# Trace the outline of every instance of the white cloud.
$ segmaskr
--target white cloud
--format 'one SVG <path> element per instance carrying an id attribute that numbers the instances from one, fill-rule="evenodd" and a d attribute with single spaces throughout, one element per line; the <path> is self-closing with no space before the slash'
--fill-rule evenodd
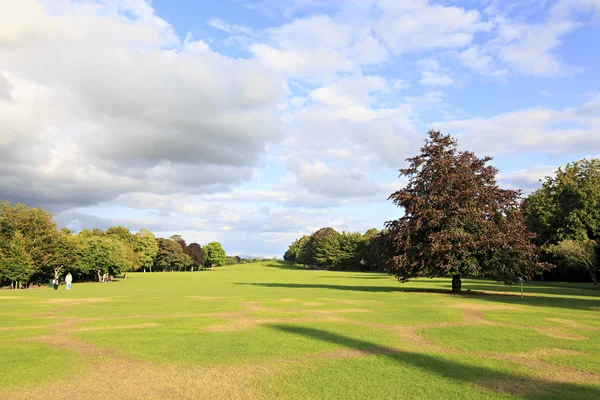
<path id="1" fill-rule="evenodd" d="M 0 13 L 0 43 L 8 43 L 10 47 L 0 47 L 0 155 L 0 186 L 10 199 L 65 207 L 72 204 L 87 204 L 108 200 L 128 191 L 180 192 L 206 190 L 222 190 L 251 177 L 253 169 L 266 145 L 279 139 L 282 127 L 276 107 L 283 93 L 284 80 L 255 60 L 230 59 L 212 51 L 204 42 L 189 39 L 180 43 L 169 24 L 157 17 L 147 2 L 106 2 L 84 1 L 73 3 L 61 3 L 59 7 L 43 9 L 32 1 L 16 2 L 8 13 Z"/>
<path id="2" fill-rule="evenodd" d="M 526 195 L 538 189 L 542 185 L 541 181 L 549 176 L 553 176 L 557 169 L 557 166 L 533 166 L 532 168 L 513 171 L 511 172 L 500 172 L 497 177 L 498 181 L 503 188 L 512 189 L 522 189 L 525 195 Z"/>
<path id="3" fill-rule="evenodd" d="M 493 155 L 532 150 L 554 155 L 568 155 L 581 153 L 589 151 L 594 152 L 600 151 L 600 108 L 595 103 L 595 99 L 577 108 L 566 108 L 562 110 L 557 110 L 541 107 L 520 110 L 501 114 L 488 118 L 476 118 L 435 123 L 435 126 L 446 132 L 458 134 L 462 145 L 470 149 Z"/>

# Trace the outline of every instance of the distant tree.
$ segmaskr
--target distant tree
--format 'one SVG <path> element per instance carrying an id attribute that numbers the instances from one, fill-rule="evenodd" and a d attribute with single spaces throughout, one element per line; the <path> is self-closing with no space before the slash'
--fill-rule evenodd
<path id="1" fill-rule="evenodd" d="M 225 265 L 233 265 L 237 264 L 237 260 L 236 257 L 231 256 L 227 256 L 225 260 Z"/>
<path id="2" fill-rule="evenodd" d="M 20 288 L 27 284 L 28 281 L 35 271 L 34 264 L 32 258 L 25 248 L 25 240 L 23 234 L 19 231 L 15 231 L 7 249 L 3 251 L 2 255 L 0 258 L 0 276 L 11 282 L 11 288 Z"/>
<path id="3" fill-rule="evenodd" d="M 184 256 L 183 267 L 186 272 L 189 269 L 193 271 L 193 261 L 191 257 L 187 254 L 184 253 Z"/>
<path id="4" fill-rule="evenodd" d="M 147 268 L 151 273 L 154 260 L 158 252 L 158 245 L 155 237 L 153 233 L 145 229 L 141 229 L 138 233 L 135 234 L 134 249 L 136 256 L 136 263 L 137 267 L 145 272 Z"/>
<path id="5" fill-rule="evenodd" d="M 71 231 L 63 228 L 59 233 L 58 231 L 53 243 L 54 251 L 49 256 L 46 263 L 49 272 L 51 270 L 54 276 L 59 276 L 64 269 L 74 267 L 82 252 L 80 246 L 81 242 L 76 237 L 72 235 Z"/>
<path id="6" fill-rule="evenodd" d="M 16 204 L 12 205 L 6 201 L 0 201 L 0 254 L 8 250 L 14 235 L 17 231 L 21 233 L 25 249 L 30 256 L 36 268 L 40 273 L 39 279 L 54 275 L 53 266 L 49 265 L 49 261 L 55 253 L 55 243 L 59 233 L 55 223 L 51 214 L 41 208 L 28 207 L 23 204 Z"/>
<path id="7" fill-rule="evenodd" d="M 311 236 L 310 243 L 315 264 L 322 266 L 333 267 L 335 268 L 340 262 L 342 255 L 340 245 L 340 234 L 331 227 L 325 227 L 327 228 L 322 228 L 317 231 Z"/>
<path id="8" fill-rule="evenodd" d="M 169 239 L 176 242 L 183 241 L 185 242 L 183 238 L 180 234 L 173 234 Z"/>
<path id="9" fill-rule="evenodd" d="M 205 265 L 210 268 L 215 267 L 221 266 L 225 265 L 226 255 L 224 250 L 222 246 L 219 242 L 211 242 L 204 246 L 205 260 Z"/>
<path id="10" fill-rule="evenodd" d="M 193 263 L 193 267 L 198 268 L 196 269 L 203 268 L 205 260 L 204 259 L 204 251 L 201 246 L 197 243 L 191 243 L 188 247 L 187 245 L 188 250 L 188 254 L 189 254 L 191 258 Z"/>
<path id="11" fill-rule="evenodd" d="M 106 236 L 120 243 L 123 248 L 123 253 L 126 261 L 126 265 L 123 269 L 126 278 L 126 272 L 139 269 L 138 257 L 135 251 L 136 237 L 127 228 L 120 226 L 115 226 L 107 229 L 105 233 Z"/>
<path id="12" fill-rule="evenodd" d="M 400 170 L 400 175 L 410 178 L 407 186 L 389 196 L 394 204 L 404 209 L 404 216 L 396 220 L 387 222 L 389 244 L 392 255 L 388 262 L 389 271 L 402 281 L 421 276 L 452 276 L 452 291 L 457 292 L 461 291 L 461 275 L 488 275 L 512 284 L 521 276 L 529 278 L 543 271 L 547 267 L 538 261 L 538 250 L 530 241 L 535 237 L 527 231 L 519 207 L 520 191 L 499 189 L 495 179 L 498 169 L 487 165 L 491 157 L 477 158 L 472 152 L 458 151 L 456 141 L 448 135 L 443 135 L 438 131 L 430 131 L 428 139 L 418 155 L 407 160 L 410 166 Z"/>
<path id="13" fill-rule="evenodd" d="M 576 162 L 567 164 L 565 168 L 559 168 L 554 175 L 545 179 L 543 186 L 525 199 L 523 206 L 529 228 L 537 234 L 538 244 L 557 244 L 565 239 L 582 240 L 590 239 L 600 243 L 600 159 L 584 159 Z"/>
<path id="14" fill-rule="evenodd" d="M 158 247 L 158 251 L 154 261 L 154 268 L 160 270 L 165 271 L 169 270 L 171 271 L 175 269 L 180 271 L 184 266 L 185 259 L 183 251 L 180 245 L 176 242 L 169 239 L 157 238 L 156 240 Z"/>
<path id="15" fill-rule="evenodd" d="M 350 233 L 344 232 L 340 235 L 339 240 L 340 252 L 339 267 L 343 270 L 359 269 L 361 266 L 362 257 L 361 250 L 365 245 L 365 240 L 362 234 L 358 232 Z"/>
<path id="16" fill-rule="evenodd" d="M 114 226 L 107 229 L 105 233 L 106 236 L 113 238 L 133 246 L 134 240 L 134 235 L 127 228 L 120 226 Z"/>
<path id="17" fill-rule="evenodd" d="M 311 265 L 315 264 L 313 251 L 312 246 L 311 236 L 305 235 L 299 239 L 296 250 L 297 252 L 295 257 L 295 261 L 300 264 L 307 265 Z"/>
<path id="18" fill-rule="evenodd" d="M 95 273 L 99 282 L 103 274 L 118 275 L 127 268 L 128 262 L 122 245 L 120 241 L 105 235 L 77 236 L 80 241 L 81 255 L 76 262 L 75 267 L 79 272 L 85 275 Z"/>
<path id="19" fill-rule="evenodd" d="M 582 268 L 587 270 L 594 285 L 598 285 L 597 277 L 598 269 L 598 258 L 597 254 L 599 245 L 594 241 L 589 239 L 585 239 L 578 241 L 570 239 L 566 239 L 556 245 L 551 245 L 546 248 L 552 254 L 565 260 L 570 266 Z"/>
<path id="20" fill-rule="evenodd" d="M 594 251 L 596 260 L 600 255 L 600 159 L 584 159 L 576 162 L 567 164 L 565 168 L 559 168 L 553 176 L 546 177 L 542 187 L 526 198 L 523 203 L 523 208 L 529 229 L 537 234 L 537 245 L 544 245 L 549 251 L 551 261 L 557 261 L 562 264 L 562 260 L 566 260 L 568 266 L 575 266 L 572 256 Z M 561 269 L 557 270 L 558 278 L 566 277 L 570 279 L 571 271 Z M 592 280 L 597 282 L 597 272 L 593 272 Z"/>

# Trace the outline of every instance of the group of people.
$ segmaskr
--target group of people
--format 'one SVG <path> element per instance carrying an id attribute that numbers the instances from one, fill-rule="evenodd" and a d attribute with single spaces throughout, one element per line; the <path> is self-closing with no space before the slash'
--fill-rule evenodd
<path id="1" fill-rule="evenodd" d="M 70 272 L 65 277 L 66 290 L 71 290 L 71 287 L 73 278 Z M 53 279 L 53 286 L 54 290 L 58 290 L 59 283 L 59 279 L 58 275 L 55 275 Z"/>
<path id="2" fill-rule="evenodd" d="M 72 284 L 73 278 L 70 272 L 65 276 L 66 291 L 67 290 L 71 290 L 71 286 Z M 105 282 L 109 282 L 113 281 L 114 277 L 105 273 L 101 278 L 101 282 L 103 283 Z M 59 284 L 59 279 L 58 275 L 55 275 L 52 281 L 53 286 L 54 290 L 58 290 Z"/>

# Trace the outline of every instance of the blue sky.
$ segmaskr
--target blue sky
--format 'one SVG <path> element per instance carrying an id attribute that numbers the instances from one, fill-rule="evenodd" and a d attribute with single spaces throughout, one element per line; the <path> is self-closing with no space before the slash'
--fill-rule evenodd
<path id="1" fill-rule="evenodd" d="M 466 0 L 461 2 L 438 0 L 231 0 L 227 1 L 107 0 L 25 0 L 7 3 L 0 17 L 0 198 L 46 207 L 54 213 L 58 224 L 76 229 L 122 225 L 135 231 L 145 226 L 163 238 L 179 232 L 189 242 L 221 241 L 229 254 L 281 256 L 292 240 L 326 225 L 345 231 L 365 231 L 401 214 L 386 198 L 405 183 L 396 172 L 420 147 L 429 128 L 456 135 L 462 148 L 493 156 L 501 185 L 530 192 L 539 186 L 539 180 L 570 161 L 600 155 L 600 56 L 596 48 L 600 38 L 600 0 Z"/>

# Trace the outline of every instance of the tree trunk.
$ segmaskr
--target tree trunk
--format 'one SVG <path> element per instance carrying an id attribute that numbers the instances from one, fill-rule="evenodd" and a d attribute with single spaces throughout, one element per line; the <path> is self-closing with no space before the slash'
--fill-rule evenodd
<path id="1" fill-rule="evenodd" d="M 460 274 L 455 274 L 457 275 L 453 275 L 452 280 L 452 292 L 455 293 L 460 293 L 461 291 L 462 283 L 461 279 Z"/>
<path id="2" fill-rule="evenodd" d="M 590 274 L 592 281 L 594 285 L 598 285 L 598 284 L 596 276 L 596 271 L 594 270 L 590 270 Z"/>

